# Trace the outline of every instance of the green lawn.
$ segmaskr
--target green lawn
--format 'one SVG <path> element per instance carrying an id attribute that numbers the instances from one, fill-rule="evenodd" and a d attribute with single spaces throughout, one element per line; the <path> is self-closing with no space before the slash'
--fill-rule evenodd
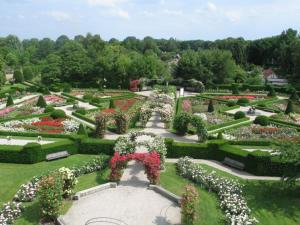
<path id="1" fill-rule="evenodd" d="M 281 224 L 284 225 L 296 225 L 300 224 L 300 183 L 298 183 L 296 187 L 288 189 L 283 186 L 282 182 L 278 181 L 248 181 L 240 179 L 234 176 L 206 165 L 201 166 L 209 171 L 216 171 L 219 175 L 228 177 L 236 179 L 240 182 L 245 185 L 244 189 L 244 193 L 246 197 L 249 206 L 252 211 L 254 216 L 260 221 L 260 224 L 267 225 Z"/>
<path id="2" fill-rule="evenodd" d="M 41 175 L 47 172 L 47 171 L 51 171 L 61 167 L 66 166 L 66 167 L 81 164 L 95 157 L 94 155 L 74 155 L 67 158 L 49 162 L 43 162 L 35 164 L 18 164 L 4 163 L 0 163 L 0 206 L 7 201 L 11 201 L 13 197 L 21 185 L 25 183 L 30 180 L 34 176 Z"/>
<path id="3" fill-rule="evenodd" d="M 197 185 L 197 189 L 199 193 L 200 202 L 197 206 L 197 220 L 196 225 L 218 225 L 225 224 L 224 219 L 224 215 L 219 206 L 218 198 L 214 193 L 210 193 L 203 189 L 198 186 Z M 180 196 L 184 190 L 184 186 L 190 183 L 189 181 L 183 178 L 176 174 L 175 164 L 168 163 L 166 166 L 166 172 L 161 173 L 161 186 L 174 193 Z"/>

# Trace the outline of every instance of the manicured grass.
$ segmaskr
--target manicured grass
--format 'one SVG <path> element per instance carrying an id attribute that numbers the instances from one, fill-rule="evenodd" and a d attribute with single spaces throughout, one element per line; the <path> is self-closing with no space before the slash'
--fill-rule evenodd
<path id="1" fill-rule="evenodd" d="M 49 162 L 43 162 L 35 164 L 22 164 L 0 163 L 0 205 L 0 206 L 7 201 L 11 201 L 13 197 L 21 185 L 28 181 L 34 176 L 42 175 L 48 171 L 51 171 L 59 168 L 65 166 L 65 167 L 83 164 L 85 162 L 94 158 L 94 155 L 74 155 L 67 158 Z"/>
<path id="2" fill-rule="evenodd" d="M 249 206 L 252 211 L 253 215 L 260 221 L 260 224 L 267 225 L 281 224 L 288 225 L 295 225 L 300 224 L 300 182 L 297 183 L 296 187 L 292 188 L 285 188 L 281 181 L 255 181 L 253 180 L 249 181 L 238 178 L 232 175 L 222 171 L 216 169 L 206 165 L 200 165 L 204 168 L 209 171 L 215 171 L 218 175 L 236 179 L 244 185 L 244 193 L 247 200 Z"/>
<path id="3" fill-rule="evenodd" d="M 217 196 L 213 193 L 208 192 L 200 187 L 201 186 L 196 186 L 199 193 L 199 197 L 200 201 L 197 207 L 197 220 L 196 225 L 216 225 L 225 224 L 224 219 L 224 215 L 220 208 L 219 209 L 219 204 Z M 192 183 L 176 174 L 176 169 L 175 164 L 168 163 L 166 166 L 166 172 L 161 173 L 161 186 L 174 193 L 180 196 L 183 193 L 185 185 Z"/>

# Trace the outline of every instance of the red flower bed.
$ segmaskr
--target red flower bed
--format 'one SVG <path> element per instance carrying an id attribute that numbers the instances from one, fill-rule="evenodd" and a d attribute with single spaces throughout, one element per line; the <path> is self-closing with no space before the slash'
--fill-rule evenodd
<path id="1" fill-rule="evenodd" d="M 110 109 L 105 109 L 101 111 L 101 113 L 108 114 L 115 113 L 116 112 L 115 109 L 108 108 Z"/>
<path id="2" fill-rule="evenodd" d="M 255 99 L 257 97 L 255 96 L 250 96 L 252 95 L 244 96 L 239 96 L 229 95 L 227 96 L 219 96 L 218 99 L 238 99 L 245 98 L 251 100 Z"/>
<path id="3" fill-rule="evenodd" d="M 252 128 L 252 132 L 254 133 L 261 134 L 265 133 L 268 134 L 276 133 L 276 132 L 280 131 L 280 128 L 274 127 L 254 127 L 256 128 Z"/>
<path id="4" fill-rule="evenodd" d="M 42 121 L 32 123 L 31 125 L 37 127 L 38 130 L 42 132 L 49 133 L 60 133 L 64 132 L 63 124 L 61 123 L 65 120 L 63 119 L 55 119 L 55 120 L 49 117 L 44 117 L 40 119 Z"/>
<path id="5" fill-rule="evenodd" d="M 114 101 L 114 105 L 122 111 L 126 111 L 138 100 L 135 98 L 131 98 L 129 99 L 124 99 L 116 100 Z"/>
<path id="6" fill-rule="evenodd" d="M 159 154 L 155 151 L 154 151 L 150 153 L 137 153 L 124 155 L 120 155 L 119 152 L 116 152 L 110 161 L 110 166 L 111 170 L 110 179 L 112 181 L 119 181 L 122 175 L 122 170 L 126 168 L 126 165 L 128 161 L 132 160 L 136 160 L 143 163 L 145 167 L 145 172 L 151 184 L 157 184 L 159 183 L 160 171 L 160 158 Z"/>

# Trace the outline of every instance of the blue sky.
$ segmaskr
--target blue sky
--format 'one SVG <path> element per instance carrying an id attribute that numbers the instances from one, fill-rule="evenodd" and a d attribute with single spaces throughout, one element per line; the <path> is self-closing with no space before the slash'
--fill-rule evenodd
<path id="1" fill-rule="evenodd" d="M 254 39 L 262 37 L 275 35 L 288 28 L 300 30 L 300 0 L 176 0 L 0 0 L 0 36 L 6 36 L 10 34 L 18 35 L 21 39 L 34 37 L 41 38 L 45 37 L 56 38 L 62 34 L 72 37 L 78 34 L 84 35 L 88 32 L 100 35 L 103 39 L 108 40 L 113 37 L 121 40 L 128 36 L 135 36 L 139 38 L 150 36 L 157 38 L 168 38 L 173 37 L 180 40 L 202 39 L 209 40 L 221 39 L 228 37 L 243 37 L 247 39 Z"/>

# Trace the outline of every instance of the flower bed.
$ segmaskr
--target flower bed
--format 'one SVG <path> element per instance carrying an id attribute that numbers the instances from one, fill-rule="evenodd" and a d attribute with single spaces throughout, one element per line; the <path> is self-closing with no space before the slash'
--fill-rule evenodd
<path id="1" fill-rule="evenodd" d="M 41 118 L 35 118 L 23 120 L 14 120 L 2 123 L 0 123 L 0 130 L 3 130 L 17 132 L 32 132 L 53 133 L 71 133 L 76 132 L 79 128 L 79 123 L 73 120 L 69 119 L 53 119 L 50 117 L 43 117 Z"/>
<path id="2" fill-rule="evenodd" d="M 299 140 L 300 136 L 296 129 L 280 126 L 274 126 L 272 125 L 268 126 L 253 125 L 249 126 L 246 126 L 226 131 L 225 134 L 237 140 L 258 140 L 263 139 L 287 141 L 295 141 Z"/>
<path id="3" fill-rule="evenodd" d="M 36 198 L 39 182 L 44 176 L 35 177 L 30 181 L 20 186 L 20 188 L 15 195 L 13 200 L 3 205 L 2 209 L 0 211 L 0 225 L 8 225 L 13 224 L 14 220 L 16 220 L 21 214 L 24 208 L 22 204 L 24 202 L 28 202 L 32 201 Z M 106 167 L 108 159 L 106 156 L 100 156 L 78 167 L 78 166 L 70 168 L 70 170 L 75 177 L 79 177 L 79 176 L 97 171 L 100 171 Z M 66 168 L 62 169 L 66 171 Z"/>
<path id="4" fill-rule="evenodd" d="M 45 96 L 44 97 L 44 98 L 47 104 L 56 105 L 54 106 L 59 106 L 65 103 L 66 101 L 65 99 L 56 95 L 47 95 Z"/>
<path id="5" fill-rule="evenodd" d="M 0 110 L 0 119 L 7 119 L 16 117 L 21 116 L 37 114 L 40 114 L 44 112 L 44 109 L 37 107 L 27 103 L 22 104 L 24 105 L 19 106 L 15 106 L 6 108 L 2 110 Z"/>
<path id="6" fill-rule="evenodd" d="M 200 166 L 191 162 L 190 158 L 186 157 L 178 160 L 177 165 L 178 171 L 180 175 L 197 183 L 208 190 L 215 192 L 218 196 L 220 200 L 220 206 L 224 212 L 227 220 L 228 224 L 239 225 L 249 225 L 256 224 L 258 221 L 253 217 L 250 216 L 251 212 L 243 195 L 243 191 L 242 190 L 243 186 L 237 182 L 233 180 L 218 176 L 214 171 L 210 173 L 205 170 Z"/>

